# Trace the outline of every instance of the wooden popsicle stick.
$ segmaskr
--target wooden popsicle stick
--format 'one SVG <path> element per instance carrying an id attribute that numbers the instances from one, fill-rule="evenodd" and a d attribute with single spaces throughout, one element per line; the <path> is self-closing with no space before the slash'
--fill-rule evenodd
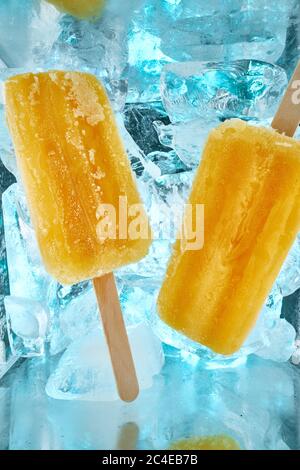
<path id="1" fill-rule="evenodd" d="M 137 443 L 139 434 L 139 429 L 136 423 L 132 422 L 131 422 L 124 424 L 121 428 L 119 432 L 116 450 L 136 450 Z"/>
<path id="2" fill-rule="evenodd" d="M 121 399 L 127 402 L 133 401 L 138 395 L 139 389 L 135 368 L 131 352 L 126 329 L 119 300 L 113 272 L 100 277 L 93 279 L 93 283 L 101 315 L 105 335 L 110 355 L 118 392 Z"/>
<path id="3" fill-rule="evenodd" d="M 295 134 L 300 121 L 300 62 L 299 62 L 291 79 L 289 83 L 286 91 L 279 107 L 275 115 L 271 125 L 277 131 L 291 137 Z"/>

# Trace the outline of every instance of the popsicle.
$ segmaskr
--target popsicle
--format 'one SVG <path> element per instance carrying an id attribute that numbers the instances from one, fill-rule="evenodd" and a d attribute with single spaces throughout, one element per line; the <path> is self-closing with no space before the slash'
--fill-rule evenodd
<path id="1" fill-rule="evenodd" d="M 71 0 L 46 0 L 50 3 L 54 5 L 64 12 L 72 15 L 80 19 L 87 19 L 99 16 L 105 4 L 105 0 L 75 0 L 77 1 Z"/>
<path id="2" fill-rule="evenodd" d="M 173 443 L 171 445 L 169 448 L 171 450 L 240 450 L 240 446 L 232 437 L 225 435 L 213 435 L 209 436 L 205 436 L 189 438 L 180 440 Z"/>
<path id="3" fill-rule="evenodd" d="M 279 110 L 273 122 L 273 127 L 278 130 L 256 127 L 239 120 L 226 121 L 210 133 L 203 153 L 203 157 L 195 177 L 188 203 L 194 208 L 196 204 L 204 204 L 204 245 L 198 249 L 190 249 L 193 239 L 177 239 L 158 299 L 158 312 L 165 322 L 188 337 L 220 354 L 227 355 L 234 353 L 241 347 L 253 326 L 294 240 L 300 228 L 300 143 L 288 136 L 278 133 L 294 134 L 300 118 L 300 105 L 291 99 L 295 84 L 300 77 L 300 67 L 298 67 Z M 184 220 L 187 225 L 187 211 Z"/>
<path id="4" fill-rule="evenodd" d="M 85 73 L 54 71 L 34 74 L 30 73 L 11 77 L 5 84 L 6 115 L 15 148 L 20 175 L 24 185 L 32 221 L 45 267 L 50 274 L 63 284 L 70 284 L 93 278 L 120 396 L 126 400 L 134 398 L 138 390 L 135 372 L 112 272 L 116 268 L 141 259 L 147 252 L 151 242 L 150 229 L 145 236 L 130 236 L 130 224 L 135 222 L 136 212 L 130 212 L 130 208 L 136 208 L 140 222 L 147 226 L 147 218 L 131 171 L 130 164 L 120 138 L 109 101 L 103 87 L 94 76 Z M 125 202 L 129 212 L 123 211 Z"/>

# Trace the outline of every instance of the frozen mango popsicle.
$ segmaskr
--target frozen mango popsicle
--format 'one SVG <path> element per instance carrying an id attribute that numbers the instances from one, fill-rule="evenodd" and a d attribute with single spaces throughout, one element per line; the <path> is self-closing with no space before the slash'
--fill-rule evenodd
<path id="1" fill-rule="evenodd" d="M 81 19 L 86 19 L 98 16 L 100 12 L 101 12 L 106 0 L 46 0 L 50 3 L 56 6 L 63 11 Z"/>
<path id="2" fill-rule="evenodd" d="M 16 153 L 19 170 L 24 185 L 32 221 L 46 270 L 62 283 L 69 284 L 89 279 L 93 279 L 118 385 L 126 391 L 122 394 L 129 402 L 137 393 L 137 384 L 124 323 L 121 313 L 112 271 L 121 266 L 141 259 L 147 252 L 151 241 L 150 230 L 139 235 L 138 224 L 148 227 L 147 220 L 125 150 L 121 141 L 110 104 L 104 88 L 94 76 L 85 73 L 54 71 L 42 73 L 18 75 L 11 78 L 5 84 L 6 114 Z M 136 230 L 130 231 L 131 223 L 135 223 Z M 134 379 L 134 386 L 130 388 L 130 377 Z"/>
<path id="3" fill-rule="evenodd" d="M 158 310 L 162 319 L 168 324 L 192 339 L 224 355 L 233 353 L 240 348 L 252 327 L 276 278 L 300 227 L 300 142 L 272 130 L 252 126 L 240 120 L 231 120 L 224 123 L 210 133 L 188 202 L 192 205 L 204 204 L 205 235 L 203 248 L 198 250 L 188 250 L 182 240 L 177 240 L 158 299 Z"/>

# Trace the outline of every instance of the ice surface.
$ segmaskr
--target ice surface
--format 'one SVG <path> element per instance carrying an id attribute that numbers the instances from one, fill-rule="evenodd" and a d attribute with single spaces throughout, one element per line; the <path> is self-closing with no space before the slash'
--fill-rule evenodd
<path id="1" fill-rule="evenodd" d="M 44 349 L 48 323 L 48 314 L 44 306 L 37 302 L 22 298 L 12 296 L 8 296 L 4 299 L 5 304 L 7 324 L 7 331 L 11 350 L 14 355 L 24 357 L 40 356 L 44 354 Z"/>
<path id="2" fill-rule="evenodd" d="M 48 409 L 47 398 L 44 391 L 48 373 L 48 367 L 44 358 L 27 359 L 21 369 L 22 373 L 18 373 L 18 369 L 10 387 L 10 405 L 13 410 L 10 416 L 10 429 L 8 438 L 9 442 L 8 447 L 13 450 L 26 449 L 45 450 L 51 448 L 55 448 L 56 442 L 59 440 L 59 436 L 54 436 L 51 424 L 47 415 Z"/>
<path id="3" fill-rule="evenodd" d="M 241 367 L 213 370 L 203 369 L 200 363 L 192 364 L 173 356 L 168 355 L 160 375 L 155 377 L 152 387 L 143 391 L 135 402 L 126 405 L 119 400 L 110 403 L 72 400 L 65 401 L 49 399 L 45 392 L 45 384 L 52 369 L 52 364 L 39 358 L 29 359 L 18 368 L 6 385 L 9 389 L 9 400 L 4 407 L 4 413 L 10 413 L 10 426 L 4 428 L 0 420 L 0 441 L 10 449 L 116 449 L 126 430 L 126 423 L 134 423 L 138 433 L 133 449 L 167 449 L 174 440 L 216 434 L 225 434 L 238 441 L 243 449 L 299 449 L 297 414 L 297 403 L 294 397 L 294 385 L 297 391 L 299 384 L 299 376 L 297 368 L 289 364 L 279 364 L 252 357 Z"/>
<path id="4" fill-rule="evenodd" d="M 58 399 L 71 399 L 101 401 L 113 401 L 118 399 L 113 373 L 108 351 L 104 337 L 100 329 L 96 329 L 84 337 L 74 341 L 61 358 L 56 369 L 49 379 L 46 386 L 46 392 L 50 397 Z M 160 372 L 164 362 L 164 358 L 160 342 L 149 327 L 144 323 L 142 323 L 128 330 L 129 340 L 136 368 L 139 384 L 141 390 L 151 387 L 153 382 L 153 377 Z"/>

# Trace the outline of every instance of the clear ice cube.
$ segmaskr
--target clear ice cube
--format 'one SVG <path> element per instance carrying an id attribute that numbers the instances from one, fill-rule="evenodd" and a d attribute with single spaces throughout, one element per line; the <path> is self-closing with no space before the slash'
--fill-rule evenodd
<path id="1" fill-rule="evenodd" d="M 7 329 L 11 351 L 12 351 L 13 355 L 24 357 L 40 356 L 44 354 L 45 341 L 48 323 L 48 314 L 44 306 L 37 302 L 28 299 L 11 296 L 7 296 L 4 300 L 5 304 L 7 324 Z"/>
<path id="2" fill-rule="evenodd" d="M 180 158 L 187 166 L 192 167 L 198 164 L 200 159 L 202 150 L 210 130 L 226 119 L 235 118 L 263 122 L 274 114 L 287 83 L 287 76 L 283 69 L 275 65 L 255 60 L 241 60 L 227 63 L 187 62 L 169 64 L 164 67 L 161 77 L 161 96 L 165 108 L 173 125 L 164 126 L 160 125 L 158 133 L 161 142 L 168 138 L 169 144 L 177 153 Z"/>
<path id="3" fill-rule="evenodd" d="M 267 0 L 261 0 L 250 3 L 246 0 L 217 1 L 195 0 L 143 0 L 135 11 L 129 32 L 129 78 L 130 100 L 134 102 L 147 102 L 159 100 L 159 78 L 163 66 L 178 61 L 227 61 L 249 59 L 253 59 L 271 62 L 276 62 L 280 57 L 285 49 L 290 13 L 295 11 L 293 0 L 286 0 L 275 5 Z"/>
<path id="4" fill-rule="evenodd" d="M 102 401 L 113 401 L 118 399 L 110 358 L 106 343 L 103 335 L 98 328 L 87 335 L 73 342 L 60 359 L 57 367 L 48 380 L 46 387 L 47 394 L 53 398 L 60 399 Z M 164 363 L 164 357 L 160 342 L 146 323 L 141 323 L 128 330 L 129 340 L 136 368 L 140 389 L 147 389 L 153 385 L 153 377 L 159 373 Z"/>
<path id="5" fill-rule="evenodd" d="M 172 123 L 190 121 L 201 118 L 207 120 L 222 120 L 230 118 L 259 119 L 272 116 L 287 85 L 287 77 L 285 72 L 281 67 L 268 63 L 255 60 L 242 60 L 231 62 L 185 62 L 169 64 L 164 67 L 161 77 L 161 98 Z"/>
<path id="6" fill-rule="evenodd" d="M 259 60 L 267 60 L 271 62 L 276 62 L 284 50 L 289 17 L 293 4 L 290 0 L 285 0 L 275 5 L 267 0 L 252 1 L 242 0 L 233 0 L 226 2 L 219 0 L 208 2 L 204 0 L 184 0 L 175 3 L 169 2 L 169 8 L 163 9 L 156 21 L 161 41 L 161 51 L 177 61 L 190 60 L 226 60 L 255 58 Z M 159 0 L 154 0 L 149 3 L 158 5 Z"/>
<path id="7" fill-rule="evenodd" d="M 127 32 L 129 23 L 136 4 L 136 0 L 132 0 L 126 3 L 126 9 L 122 3 L 115 0 L 110 0 L 107 4 L 102 14 L 98 19 L 91 21 L 80 20 L 68 15 L 63 15 L 59 23 L 60 33 L 58 38 L 54 44 L 51 57 L 55 65 L 65 68 L 81 69 L 88 68 L 101 70 L 101 76 L 110 80 L 124 78 L 124 74 L 128 61 L 128 47 Z"/>
<path id="8" fill-rule="evenodd" d="M 29 215 L 24 193 L 18 184 L 14 183 L 2 194 L 2 201 L 5 237 L 7 259 L 9 275 L 10 291 L 11 295 L 18 297 L 41 301 L 47 297 L 47 289 L 52 280 L 46 272 L 42 263 L 34 231 L 30 224 Z"/>
<path id="9" fill-rule="evenodd" d="M 37 0 L 6 0 L 0 2 L 0 15 L 1 19 L 0 38 L 0 60 L 8 67 L 21 67 L 26 66 L 33 67 L 36 65 L 45 63 L 51 51 L 52 46 L 59 33 L 58 21 L 60 14 L 53 6 L 46 2 L 41 2 Z"/>
<path id="10" fill-rule="evenodd" d="M 281 269 L 277 282 L 283 296 L 288 296 L 295 292 L 296 290 L 300 288 L 300 235 L 299 233 Z"/>

